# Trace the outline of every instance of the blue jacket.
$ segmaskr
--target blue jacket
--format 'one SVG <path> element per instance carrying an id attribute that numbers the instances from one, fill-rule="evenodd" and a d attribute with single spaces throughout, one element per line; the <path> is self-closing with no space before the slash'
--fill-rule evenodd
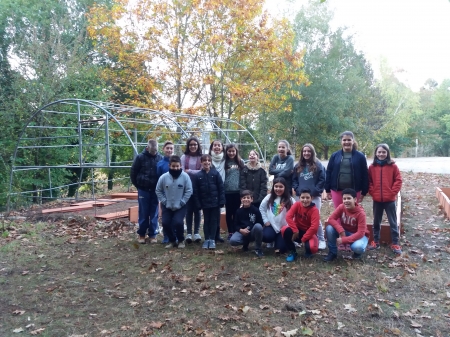
<path id="1" fill-rule="evenodd" d="M 169 168 L 169 157 L 164 156 L 163 160 L 159 161 L 157 164 L 157 172 L 158 180 L 161 175 L 168 172 Z"/>
<path id="2" fill-rule="evenodd" d="M 294 167 L 294 171 L 292 179 L 293 184 L 292 186 L 295 191 L 297 196 L 300 196 L 300 190 L 307 188 L 311 190 L 311 194 L 312 198 L 321 196 L 323 191 L 326 177 L 325 170 L 324 166 L 317 159 L 316 164 L 317 168 L 314 173 L 310 172 L 303 174 L 303 172 L 298 173 L 297 170 L 298 164 Z"/>
<path id="3" fill-rule="evenodd" d="M 353 182 L 354 184 L 353 189 L 357 192 L 361 191 L 361 195 L 367 195 L 369 186 L 367 161 L 363 153 L 356 150 L 352 150 L 351 167 L 352 168 Z M 337 191 L 338 185 L 338 181 L 340 166 L 341 162 L 343 158 L 343 150 L 340 150 L 333 153 L 330 158 L 327 166 L 326 175 L 325 189 L 328 194 L 332 190 Z"/>

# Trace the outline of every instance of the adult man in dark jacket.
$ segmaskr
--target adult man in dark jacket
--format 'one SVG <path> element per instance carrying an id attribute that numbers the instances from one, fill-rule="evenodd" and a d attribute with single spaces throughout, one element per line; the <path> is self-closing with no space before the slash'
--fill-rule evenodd
<path id="1" fill-rule="evenodd" d="M 156 141 L 151 139 L 143 152 L 136 157 L 131 168 L 130 177 L 133 184 L 138 190 L 139 220 L 138 239 L 139 243 L 145 244 L 145 236 L 148 229 L 148 235 L 150 239 L 150 243 L 155 243 L 157 242 L 156 238 L 158 226 L 156 214 L 158 207 L 158 200 L 155 191 L 158 179 L 157 172 L 157 163 L 164 158 L 162 155 L 158 153 L 158 145 Z"/>

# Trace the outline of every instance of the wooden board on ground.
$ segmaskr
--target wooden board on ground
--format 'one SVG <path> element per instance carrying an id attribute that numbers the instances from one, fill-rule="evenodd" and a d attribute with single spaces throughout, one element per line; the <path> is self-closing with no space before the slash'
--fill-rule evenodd
<path id="1" fill-rule="evenodd" d="M 137 200 L 138 198 L 138 194 L 137 192 L 133 192 L 127 193 L 123 192 L 125 193 L 115 193 L 111 194 L 111 198 L 115 199 L 118 198 L 126 198 L 128 200 Z"/>
<path id="2" fill-rule="evenodd" d="M 100 199 L 92 200 L 81 202 L 76 202 L 71 204 L 71 206 L 75 206 L 92 205 L 99 207 L 102 207 L 113 204 L 119 201 L 123 201 L 128 200 L 125 198 L 117 198 L 113 199 Z"/>
<path id="3" fill-rule="evenodd" d="M 382 222 L 380 228 L 380 243 L 388 244 L 392 243 L 390 227 L 390 223 Z M 399 234 L 401 235 L 401 211 L 402 203 L 400 191 L 397 196 L 396 208 L 397 220 Z M 373 241 L 373 224 L 367 224 L 370 233 L 369 242 Z"/>
<path id="4" fill-rule="evenodd" d="M 129 213 L 129 221 L 132 222 L 137 223 L 138 221 L 138 217 L 139 207 L 137 206 L 133 206 L 128 209 Z"/>
<path id="5" fill-rule="evenodd" d="M 46 209 L 42 210 L 42 214 L 56 213 L 61 212 L 74 212 L 88 209 L 93 208 L 93 205 L 84 205 L 80 206 L 72 206 L 49 209 Z"/>
<path id="6" fill-rule="evenodd" d="M 125 218 L 129 216 L 129 210 L 125 210 L 127 211 L 122 211 L 116 212 L 100 215 L 96 215 L 95 218 L 105 220 L 111 220 L 121 218 Z"/>

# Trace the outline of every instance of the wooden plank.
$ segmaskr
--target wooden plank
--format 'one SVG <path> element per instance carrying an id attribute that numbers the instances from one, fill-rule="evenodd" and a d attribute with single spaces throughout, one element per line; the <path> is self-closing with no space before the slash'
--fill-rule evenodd
<path id="1" fill-rule="evenodd" d="M 128 209 L 129 211 L 129 221 L 132 222 L 137 223 L 138 221 L 138 217 L 139 207 L 137 206 L 133 206 Z"/>
<path id="2" fill-rule="evenodd" d="M 126 211 L 122 211 L 111 213 L 101 215 L 97 215 L 94 217 L 98 219 L 109 220 L 121 218 L 125 218 L 129 216 L 129 212 L 127 209 Z"/>
<path id="3" fill-rule="evenodd" d="M 102 207 L 102 206 L 104 203 L 108 203 L 108 205 L 119 201 L 124 201 L 128 199 L 124 198 L 116 198 L 114 199 L 100 199 L 92 200 L 81 202 L 76 202 L 71 204 L 71 206 L 77 206 L 88 205 L 93 204 Z"/>
<path id="4" fill-rule="evenodd" d="M 63 212 L 72 212 L 84 210 L 89 209 L 94 207 L 91 205 L 84 205 L 82 206 L 73 206 L 56 208 L 50 209 L 46 209 L 42 210 L 42 214 L 54 213 Z"/>
<path id="5" fill-rule="evenodd" d="M 442 191 L 439 187 L 435 187 L 435 194 L 436 198 L 440 199 L 439 198 L 440 192 Z"/>
<path id="6" fill-rule="evenodd" d="M 111 194 L 111 198 L 115 198 L 113 199 L 120 198 L 126 198 L 128 200 L 137 200 L 138 198 L 138 193 L 136 192 L 131 192 L 129 193 L 115 193 Z"/>

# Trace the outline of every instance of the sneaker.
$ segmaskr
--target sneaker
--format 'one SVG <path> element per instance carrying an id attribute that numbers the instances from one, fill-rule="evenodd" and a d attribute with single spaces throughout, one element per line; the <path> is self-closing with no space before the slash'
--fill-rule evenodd
<path id="1" fill-rule="evenodd" d="M 143 244 L 147 243 L 146 242 L 146 240 L 144 236 L 139 236 L 138 239 L 138 243 Z"/>
<path id="2" fill-rule="evenodd" d="M 166 244 L 169 243 L 169 238 L 166 236 L 165 235 L 162 241 L 162 244 Z"/>
<path id="3" fill-rule="evenodd" d="M 294 251 L 292 252 L 287 256 L 286 260 L 287 262 L 291 262 L 295 261 L 295 260 L 297 257 L 297 253 L 298 252 Z"/>
<path id="4" fill-rule="evenodd" d="M 309 253 L 305 253 L 304 256 L 304 258 L 308 259 L 313 258 L 314 254 Z"/>
<path id="5" fill-rule="evenodd" d="M 272 243 L 266 243 L 266 248 L 271 249 L 269 248 L 274 248 L 274 244 Z"/>
<path id="6" fill-rule="evenodd" d="M 330 262 L 336 259 L 337 257 L 337 255 L 331 252 L 329 252 L 327 256 L 324 258 L 323 259 L 324 262 Z"/>
<path id="7" fill-rule="evenodd" d="M 229 241 L 231 238 L 233 234 L 234 233 L 229 233 L 228 236 L 227 240 Z"/>
<path id="8" fill-rule="evenodd" d="M 206 240 L 203 242 L 202 249 L 209 249 L 209 244 L 210 240 Z"/>
<path id="9" fill-rule="evenodd" d="M 250 251 L 249 250 L 248 246 L 243 246 L 242 249 L 243 253 L 244 252 Z"/>
<path id="10" fill-rule="evenodd" d="M 212 250 L 216 249 L 216 245 L 214 240 L 209 240 L 209 249 Z"/>
<path id="11" fill-rule="evenodd" d="M 152 245 L 153 244 L 157 243 L 157 239 L 155 238 L 150 238 L 149 241 Z"/>
<path id="12" fill-rule="evenodd" d="M 167 249 L 174 248 L 175 248 L 179 245 L 175 242 L 176 243 L 170 243 L 164 247 Z"/>
<path id="13" fill-rule="evenodd" d="M 318 248 L 319 250 L 323 250 L 326 249 L 326 242 L 324 240 L 320 240 L 322 241 L 319 241 L 319 245 Z"/>
<path id="14" fill-rule="evenodd" d="M 255 254 L 256 254 L 258 258 L 262 258 L 264 255 L 261 249 L 255 249 Z"/>
<path id="15" fill-rule="evenodd" d="M 215 242 L 222 243 L 226 242 L 225 241 L 222 237 L 218 236 L 220 237 L 216 237 Z"/>
<path id="16" fill-rule="evenodd" d="M 185 248 L 185 241 L 181 241 L 183 242 L 178 243 L 177 247 L 178 245 L 178 248 L 183 248 L 181 249 Z"/>
<path id="17" fill-rule="evenodd" d="M 376 250 L 380 249 L 380 245 L 379 242 L 372 241 L 367 247 L 367 250 L 372 251 L 372 250 Z"/>
<path id="18" fill-rule="evenodd" d="M 192 244 L 193 239 L 192 241 L 192 236 L 191 234 L 187 234 L 186 239 L 185 238 L 186 243 L 190 244 L 191 242 Z"/>
<path id="19" fill-rule="evenodd" d="M 390 247 L 392 251 L 396 254 L 401 254 L 402 252 L 401 247 L 397 244 L 392 244 Z"/>
<path id="20" fill-rule="evenodd" d="M 200 243 L 202 239 L 200 235 L 201 234 L 194 234 L 194 240 L 196 243 Z"/>
<path id="21" fill-rule="evenodd" d="M 357 260 L 362 258 L 362 254 L 353 253 L 352 258 L 353 259 Z"/>

